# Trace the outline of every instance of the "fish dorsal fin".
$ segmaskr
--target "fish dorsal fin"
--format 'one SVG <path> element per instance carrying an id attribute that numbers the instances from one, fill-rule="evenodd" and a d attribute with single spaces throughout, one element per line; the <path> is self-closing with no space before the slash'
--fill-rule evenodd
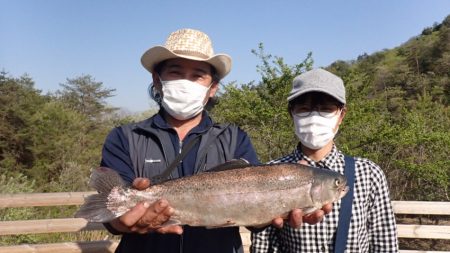
<path id="1" fill-rule="evenodd" d="M 234 159 L 226 162 L 222 164 L 216 166 L 206 171 L 207 172 L 212 172 L 223 171 L 233 169 L 235 169 L 247 167 L 250 165 L 248 161 L 242 158 L 238 159 Z"/>
<path id="2" fill-rule="evenodd" d="M 125 184 L 122 180 L 119 174 L 115 171 L 109 168 L 105 167 L 98 167 L 92 171 L 89 184 L 92 188 L 96 189 L 98 192 L 103 193 L 109 193 L 114 187 L 119 186 L 124 186 Z"/>

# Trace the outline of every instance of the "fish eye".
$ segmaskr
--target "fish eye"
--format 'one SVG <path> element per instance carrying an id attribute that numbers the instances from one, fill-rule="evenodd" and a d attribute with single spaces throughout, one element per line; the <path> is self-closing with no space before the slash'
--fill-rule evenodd
<path id="1" fill-rule="evenodd" d="M 340 180 L 339 179 L 335 179 L 335 185 L 338 186 L 340 185 Z"/>

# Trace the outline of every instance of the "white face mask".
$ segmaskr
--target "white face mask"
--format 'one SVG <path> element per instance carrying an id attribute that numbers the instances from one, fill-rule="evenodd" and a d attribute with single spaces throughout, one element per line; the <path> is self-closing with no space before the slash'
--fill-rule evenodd
<path id="1" fill-rule="evenodd" d="M 189 80 L 183 79 L 178 79 L 180 80 L 164 81 L 161 80 L 162 88 L 162 100 L 161 104 L 166 111 L 174 118 L 180 120 L 184 120 L 189 119 L 197 115 L 203 111 L 205 103 L 204 102 L 208 91 L 211 86 L 207 87 Z"/>
<path id="2" fill-rule="evenodd" d="M 337 128 L 334 132 L 334 128 L 337 124 L 340 113 L 330 118 L 326 118 L 321 116 L 314 110 L 309 116 L 305 117 L 299 117 L 294 114 L 293 118 L 295 129 L 296 134 L 302 144 L 307 147 L 314 150 L 320 149 L 330 142 L 334 137 L 337 132 Z"/>

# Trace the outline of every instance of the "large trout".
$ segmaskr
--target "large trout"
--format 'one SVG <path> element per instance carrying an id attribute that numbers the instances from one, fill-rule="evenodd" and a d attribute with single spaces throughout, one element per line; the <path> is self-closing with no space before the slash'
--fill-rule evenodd
<path id="1" fill-rule="evenodd" d="M 84 218 L 92 222 L 107 222 L 123 214 L 138 203 L 142 201 L 154 202 L 164 197 L 174 209 L 174 214 L 166 224 L 214 227 L 239 226 L 251 226 L 269 224 L 273 218 L 286 216 L 292 209 L 299 208 L 308 213 L 321 208 L 325 204 L 335 202 L 345 195 L 348 190 L 344 176 L 331 170 L 316 168 L 294 163 L 277 163 L 279 164 L 252 166 L 248 165 L 244 167 L 221 171 L 207 172 L 168 181 L 150 187 L 143 191 L 125 187 L 119 175 L 112 169 L 101 167 L 92 172 L 90 185 L 100 193 L 88 197 L 77 213 L 75 217 Z"/>

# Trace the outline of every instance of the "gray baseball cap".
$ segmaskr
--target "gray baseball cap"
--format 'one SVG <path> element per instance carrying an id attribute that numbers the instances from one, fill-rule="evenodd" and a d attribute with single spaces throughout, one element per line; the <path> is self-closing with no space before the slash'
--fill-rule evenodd
<path id="1" fill-rule="evenodd" d="M 310 92 L 322 92 L 327 94 L 335 98 L 344 104 L 346 104 L 345 89 L 343 81 L 341 78 L 323 69 L 313 69 L 302 74 L 296 77 L 293 81 L 293 86 L 291 91 L 288 97 L 288 102 L 298 97 L 303 94 Z"/>

